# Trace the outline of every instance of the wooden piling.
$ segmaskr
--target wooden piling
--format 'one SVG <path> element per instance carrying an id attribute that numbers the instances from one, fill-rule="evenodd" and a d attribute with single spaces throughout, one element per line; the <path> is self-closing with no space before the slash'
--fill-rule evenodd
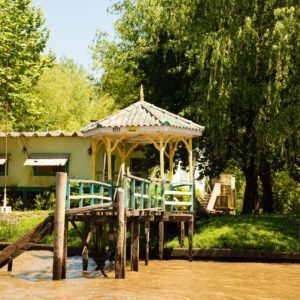
<path id="1" fill-rule="evenodd" d="M 158 246 L 158 255 L 160 260 L 164 259 L 163 258 L 164 239 L 164 221 L 161 219 L 159 222 L 159 229 Z"/>
<path id="2" fill-rule="evenodd" d="M 65 220 L 64 237 L 64 253 L 63 257 L 62 272 L 62 279 L 66 279 L 67 260 L 68 254 L 68 226 L 69 222 L 67 218 Z"/>
<path id="3" fill-rule="evenodd" d="M 131 270 L 134 271 L 138 272 L 139 256 L 139 246 L 140 228 L 140 223 L 138 219 L 137 220 L 133 220 L 131 224 Z"/>
<path id="4" fill-rule="evenodd" d="M 54 227 L 54 245 L 53 268 L 53 277 L 52 275 L 53 280 L 61 280 L 63 272 L 62 264 L 63 266 L 64 248 L 64 240 L 65 218 L 65 211 L 66 193 L 67 177 L 67 173 L 58 172 L 56 175 L 56 202 L 55 206 Z"/>
<path id="5" fill-rule="evenodd" d="M 193 241 L 193 228 L 194 224 L 192 219 L 191 221 L 188 222 L 188 249 L 189 261 L 192 262 L 192 257 Z"/>
<path id="6" fill-rule="evenodd" d="M 180 247 L 182 248 L 184 247 L 185 231 L 185 224 L 182 220 L 182 222 L 180 222 Z"/>
<path id="7" fill-rule="evenodd" d="M 149 261 L 149 249 L 150 233 L 150 221 L 145 221 L 145 237 L 146 241 L 145 250 L 145 265 L 148 265 Z"/>
<path id="8" fill-rule="evenodd" d="M 82 260 L 83 266 L 82 264 L 83 270 L 83 271 L 87 271 L 88 270 L 89 254 L 88 246 L 84 245 L 82 253 Z M 85 220 L 85 233 L 84 237 L 86 242 L 86 244 L 88 244 L 90 237 L 90 223 L 88 219 L 86 222 Z"/>
<path id="9" fill-rule="evenodd" d="M 118 279 L 125 278 L 124 256 L 124 241 L 125 229 L 124 202 L 124 190 L 120 188 L 117 191 L 117 213 L 118 219 L 117 240 L 117 246 L 115 260 L 115 278 Z"/>
<path id="10" fill-rule="evenodd" d="M 13 267 L 13 260 L 10 260 L 8 264 L 8 272 L 11 272 Z"/>
<path id="11" fill-rule="evenodd" d="M 124 226 L 124 230 L 123 247 L 123 256 L 122 273 L 122 278 L 125 278 L 125 272 L 127 257 L 126 249 L 127 249 L 127 220 L 125 216 Z"/>

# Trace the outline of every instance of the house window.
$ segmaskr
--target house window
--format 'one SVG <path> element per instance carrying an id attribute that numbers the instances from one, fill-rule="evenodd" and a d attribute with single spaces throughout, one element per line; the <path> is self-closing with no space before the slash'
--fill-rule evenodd
<path id="1" fill-rule="evenodd" d="M 5 171 L 7 172 L 6 175 L 8 175 L 8 163 L 7 166 L 7 170 L 6 167 L 6 162 L 9 162 L 6 159 L 4 154 L 0 154 L 0 176 L 5 176 Z"/>
<path id="2" fill-rule="evenodd" d="M 34 176 L 56 176 L 56 173 L 59 172 L 67 172 L 68 174 L 68 161 L 65 165 L 59 166 L 34 166 L 33 168 L 34 172 Z"/>
<path id="3" fill-rule="evenodd" d="M 68 174 L 69 168 L 69 158 L 70 154 L 62 153 L 34 153 L 29 156 L 29 158 L 25 161 L 24 165 L 27 166 L 33 166 L 34 176 L 55 176 L 57 172 L 67 172 Z"/>

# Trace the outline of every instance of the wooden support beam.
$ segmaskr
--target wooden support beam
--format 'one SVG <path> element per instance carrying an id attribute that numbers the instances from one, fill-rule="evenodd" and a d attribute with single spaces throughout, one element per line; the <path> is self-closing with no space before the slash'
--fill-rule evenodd
<path id="1" fill-rule="evenodd" d="M 64 238 L 64 252 L 63 256 L 62 273 L 62 279 L 66 279 L 67 262 L 68 252 L 68 225 L 69 223 L 68 218 L 65 218 Z"/>
<path id="2" fill-rule="evenodd" d="M 112 179 L 112 148 L 111 137 L 109 136 L 105 138 L 106 142 L 105 145 L 106 143 L 107 160 L 108 179 L 108 181 L 111 181 Z"/>
<path id="3" fill-rule="evenodd" d="M 88 270 L 89 254 L 89 248 L 88 244 L 91 234 L 90 222 L 89 221 L 85 221 L 85 234 L 84 239 L 85 241 L 82 253 L 83 269 L 83 271 L 87 271 Z"/>
<path id="4" fill-rule="evenodd" d="M 53 272 L 53 277 L 52 275 L 53 280 L 62 280 L 62 269 L 64 253 L 64 241 L 65 219 L 65 209 L 66 195 L 67 177 L 67 173 L 58 172 L 56 175 L 56 201 L 55 205 L 54 226 L 54 239 Z"/>
<path id="5" fill-rule="evenodd" d="M 181 221 L 180 224 L 180 242 L 179 240 L 180 244 L 181 249 L 182 248 L 184 247 L 185 231 L 185 222 Z"/>
<path id="6" fill-rule="evenodd" d="M 112 146 L 111 151 L 112 153 L 117 147 L 119 143 L 125 139 L 125 137 L 123 137 L 119 138 Z"/>
<path id="7" fill-rule="evenodd" d="M 160 138 L 159 150 L 160 152 L 160 167 L 161 179 L 164 179 L 164 149 L 163 136 L 161 133 Z"/>
<path id="8" fill-rule="evenodd" d="M 83 249 L 82 253 L 84 252 L 84 248 L 87 248 L 88 251 L 91 251 L 90 247 L 89 247 L 87 239 L 89 236 L 88 234 L 86 238 L 81 232 L 74 220 L 70 220 L 71 223 L 76 232 L 80 238 L 83 244 Z"/>
<path id="9" fill-rule="evenodd" d="M 126 248 L 127 250 L 127 221 L 125 218 L 124 223 L 124 230 L 123 247 L 123 255 L 122 272 L 122 278 L 125 278 L 125 272 L 127 257 Z"/>
<path id="10" fill-rule="evenodd" d="M 139 247 L 140 227 L 140 223 L 138 219 L 134 219 L 131 223 L 131 271 L 135 271 L 138 272 L 139 258 Z"/>
<path id="11" fill-rule="evenodd" d="M 125 230 L 125 224 L 124 203 L 124 190 L 120 188 L 117 191 L 117 213 L 118 219 L 117 240 L 117 245 L 115 261 L 115 278 L 118 279 L 125 278 L 124 256 L 124 237 L 126 233 Z"/>
<path id="12" fill-rule="evenodd" d="M 144 137 L 152 143 L 159 152 L 160 150 L 160 145 L 157 144 L 152 138 L 145 134 L 144 133 Z"/>
<path id="13" fill-rule="evenodd" d="M 10 260 L 8 263 L 8 270 L 7 268 L 8 272 L 11 272 L 13 267 L 13 260 Z"/>
<path id="14" fill-rule="evenodd" d="M 150 221 L 145 221 L 145 237 L 146 241 L 145 248 L 145 265 L 148 265 L 149 261 L 149 250 L 150 234 Z"/>
<path id="15" fill-rule="evenodd" d="M 96 139 L 92 139 L 92 177 L 91 175 L 93 181 L 94 180 L 96 179 L 96 161 L 97 149 L 98 141 Z"/>
<path id="16" fill-rule="evenodd" d="M 160 260 L 164 259 L 163 258 L 164 241 L 164 222 L 162 218 L 159 222 L 159 229 L 158 246 L 158 255 Z"/>
<path id="17" fill-rule="evenodd" d="M 112 251 L 115 249 L 114 243 L 115 245 L 115 238 L 114 227 L 114 223 L 112 222 L 110 223 L 109 224 L 109 246 L 111 253 L 108 258 L 110 259 L 108 260 L 113 260 L 112 255 L 110 255 L 116 251 Z"/>
<path id="18" fill-rule="evenodd" d="M 188 245 L 189 261 L 192 262 L 192 257 L 193 241 L 193 228 L 194 224 L 193 221 L 189 221 L 188 226 L 188 241 L 189 239 Z"/>
<path id="19" fill-rule="evenodd" d="M 193 162 L 192 145 L 192 138 L 189 138 L 188 142 L 189 144 L 189 150 L 188 148 L 189 156 L 189 181 L 192 182 L 193 182 L 194 173 L 193 166 Z"/>

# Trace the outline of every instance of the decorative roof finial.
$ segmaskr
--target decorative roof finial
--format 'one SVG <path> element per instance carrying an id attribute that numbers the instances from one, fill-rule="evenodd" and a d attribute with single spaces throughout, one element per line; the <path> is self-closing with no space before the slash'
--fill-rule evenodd
<path id="1" fill-rule="evenodd" d="M 140 101 L 144 101 L 144 94 L 143 90 L 143 86 L 141 83 L 140 94 Z"/>

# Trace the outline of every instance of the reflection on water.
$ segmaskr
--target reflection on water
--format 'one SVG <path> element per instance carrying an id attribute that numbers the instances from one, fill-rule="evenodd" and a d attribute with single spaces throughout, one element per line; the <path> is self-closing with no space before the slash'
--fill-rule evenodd
<path id="1" fill-rule="evenodd" d="M 139 273 L 127 271 L 125 280 L 114 280 L 114 272 L 108 272 L 108 278 L 104 278 L 100 271 L 94 271 L 95 267 L 91 261 L 90 270 L 84 273 L 81 270 L 81 257 L 71 257 L 68 261 L 67 281 L 52 282 L 52 252 L 31 251 L 23 254 L 14 261 L 13 272 L 9 273 L 4 269 L 0 269 L 0 299 L 65 299 L 69 298 L 78 299 L 201 299 L 300 299 L 299 279 L 300 271 L 300 265 L 296 264 L 233 263 L 195 261 L 191 263 L 183 260 L 151 261 L 147 268 L 141 263 Z"/>

